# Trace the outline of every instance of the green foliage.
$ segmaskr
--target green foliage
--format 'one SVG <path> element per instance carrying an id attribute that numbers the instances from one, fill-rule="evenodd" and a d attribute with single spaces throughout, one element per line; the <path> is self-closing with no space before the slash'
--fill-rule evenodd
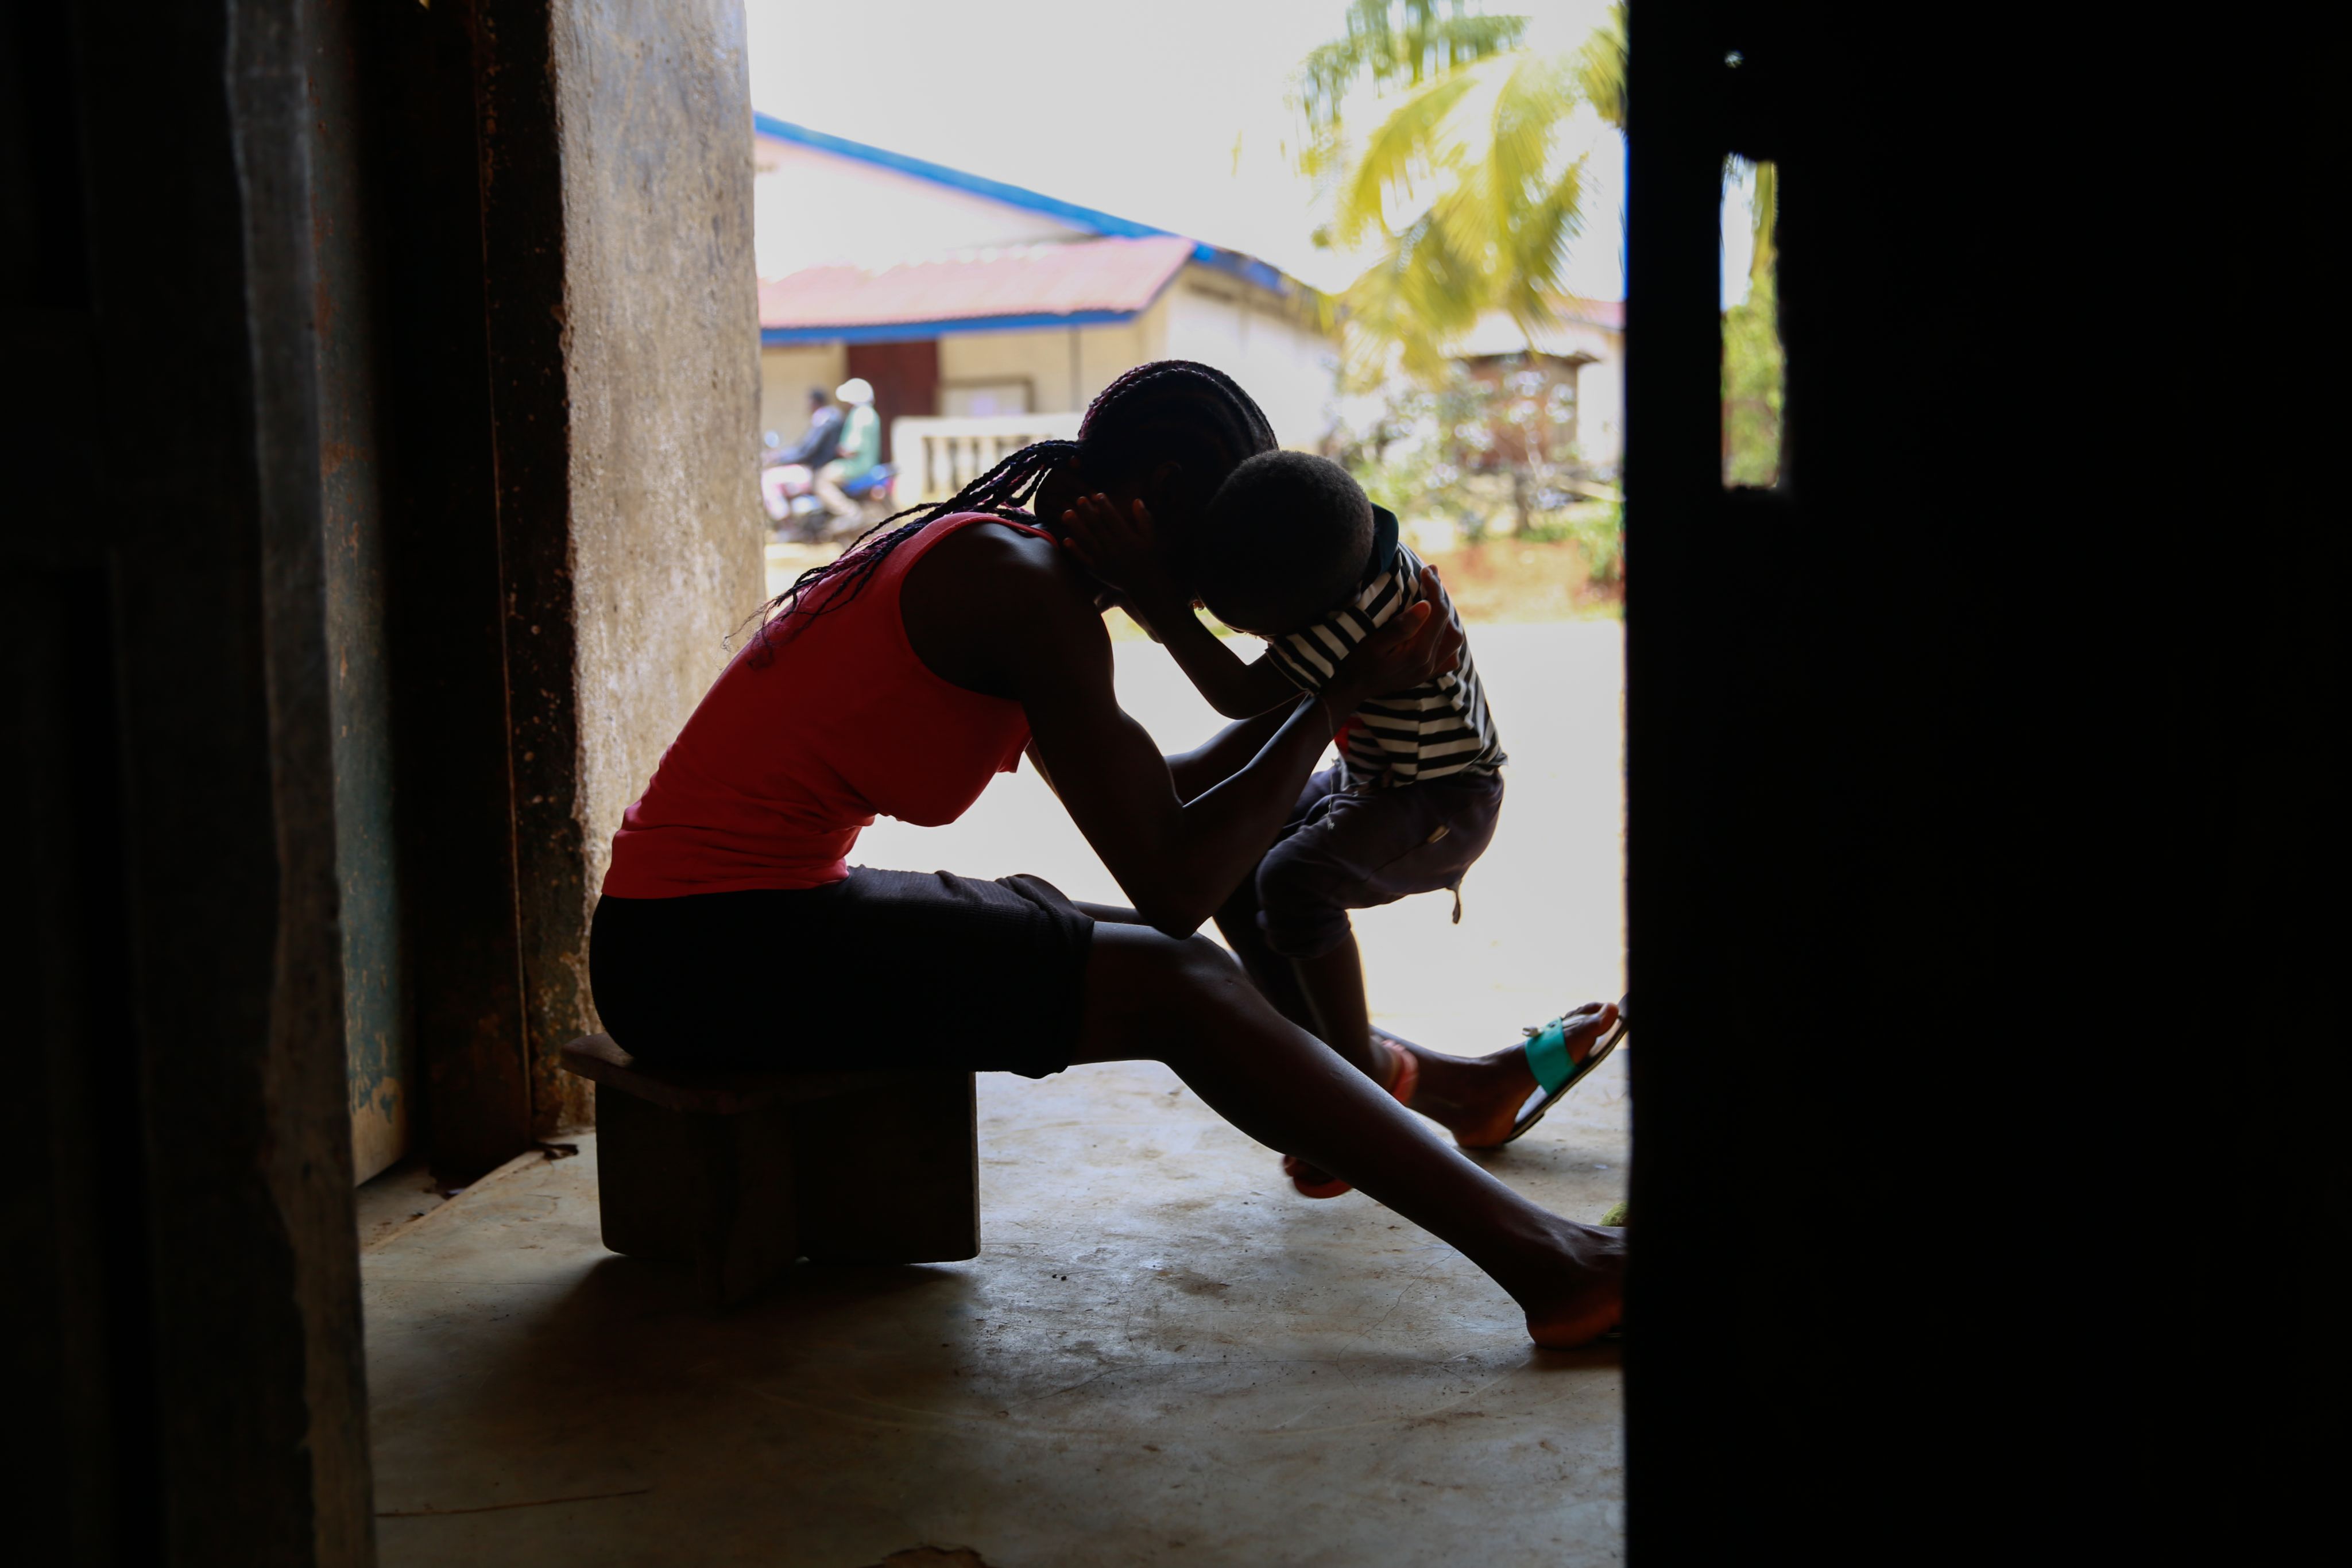
<path id="1" fill-rule="evenodd" d="M 1433 388 L 1417 385 L 1391 388 L 1374 418 L 1360 431 L 1342 423 L 1336 432 L 1333 456 L 1342 463 L 1373 499 L 1403 517 L 1448 521 L 1469 540 L 1484 537 L 1498 512 L 1489 486 L 1472 484 L 1472 466 L 1489 441 L 1480 389 L 1458 373 Z"/>
<path id="2" fill-rule="evenodd" d="M 1622 131 L 1625 129 L 1628 44 L 1626 0 L 1612 5 L 1609 21 L 1595 30 L 1580 52 L 1575 64 L 1579 90 L 1603 120 Z"/>
<path id="3" fill-rule="evenodd" d="M 1722 370 L 1723 481 L 1726 485 L 1770 486 L 1779 481 L 1786 369 L 1777 315 L 1777 167 L 1770 162 L 1750 164 L 1736 158 L 1725 161 L 1726 189 L 1752 176 L 1754 241 L 1747 300 L 1723 313 Z"/>
<path id="4" fill-rule="evenodd" d="M 1777 261 L 1776 225 L 1777 215 L 1777 163 L 1768 161 L 1747 166 L 1745 160 L 1729 160 L 1735 172 L 1742 167 L 1752 167 L 1755 177 L 1752 195 L 1753 245 L 1750 264 L 1751 280 L 1774 272 Z"/>
<path id="5" fill-rule="evenodd" d="M 1434 382 L 1391 385 L 1361 429 L 1340 424 L 1331 451 L 1374 499 L 1404 518 L 1449 522 L 1466 543 L 1476 544 L 1497 531 L 1539 541 L 1572 540 L 1580 547 L 1592 581 L 1612 582 L 1622 575 L 1622 507 L 1613 500 L 1591 498 L 1607 488 L 1591 484 L 1574 445 L 1566 438 L 1573 411 L 1570 385 L 1539 364 L 1522 361 L 1492 368 L 1483 376 L 1454 364 Z"/>
<path id="6" fill-rule="evenodd" d="M 1297 99 L 1307 119 L 1310 139 L 1302 161 L 1310 175 L 1334 168 L 1343 156 L 1341 107 L 1348 93 L 1364 80 L 1382 90 L 1402 84 L 1413 88 L 1518 46 L 1528 22 L 1525 16 L 1489 17 L 1469 14 L 1465 0 L 1350 0 L 1342 37 L 1312 50 L 1297 73 Z"/>
<path id="7" fill-rule="evenodd" d="M 1564 541 L 1574 543 L 1582 555 L 1591 581 L 1606 585 L 1623 580 L 1623 523 L 1622 501 L 1590 501 L 1567 506 L 1528 528 L 1521 537 L 1543 542 Z"/>
<path id="8" fill-rule="evenodd" d="M 1551 324 L 1566 245 L 1581 228 L 1584 159 L 1565 156 L 1559 137 L 1569 114 L 1584 101 L 1621 126 L 1624 111 L 1624 22 L 1622 5 L 1578 55 L 1549 58 L 1519 47 L 1527 18 L 1472 16 L 1465 0 L 1354 0 L 1345 37 L 1315 50 L 1300 68 L 1297 94 L 1311 136 L 1300 162 L 1333 202 L 1332 224 L 1317 236 L 1324 243 L 1354 246 L 1377 237 L 1382 254 L 1340 298 L 1340 316 L 1351 382 L 1370 385 L 1397 359 L 1409 373 L 1434 386 L 1444 379 L 1447 346 L 1488 310 L 1502 309 L 1530 332 Z M 1365 81 L 1404 91 L 1359 146 L 1349 136 L 1340 110 L 1349 89 Z"/>

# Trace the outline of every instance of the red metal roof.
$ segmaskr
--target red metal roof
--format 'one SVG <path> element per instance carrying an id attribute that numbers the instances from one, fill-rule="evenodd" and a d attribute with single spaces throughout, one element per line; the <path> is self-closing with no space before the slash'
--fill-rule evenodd
<path id="1" fill-rule="evenodd" d="M 759 284 L 761 326 L 764 329 L 812 329 L 1109 312 L 1129 314 L 1143 310 L 1194 252 L 1193 242 L 1178 235 L 1113 237 L 1003 249 L 966 257 L 905 264 L 874 273 L 845 266 L 814 267 Z"/>

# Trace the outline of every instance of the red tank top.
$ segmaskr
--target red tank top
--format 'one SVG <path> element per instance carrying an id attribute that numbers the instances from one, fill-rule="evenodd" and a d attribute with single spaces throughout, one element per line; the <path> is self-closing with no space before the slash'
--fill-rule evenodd
<path id="1" fill-rule="evenodd" d="M 994 774 L 1014 770 L 1030 735 L 1022 705 L 960 688 L 933 673 L 916 654 L 906 634 L 899 599 L 906 573 L 930 549 L 962 528 L 1003 518 L 968 512 L 936 520 L 891 552 L 856 598 L 822 615 L 792 617 L 762 643 L 756 639 L 730 662 L 664 756 L 644 795 L 625 810 L 603 892 L 627 898 L 662 898 L 709 892 L 820 887 L 847 877 L 846 857 L 863 828 L 882 813 L 921 826 L 944 825 L 968 810 Z M 821 584 L 810 609 L 819 609 L 839 583 Z"/>

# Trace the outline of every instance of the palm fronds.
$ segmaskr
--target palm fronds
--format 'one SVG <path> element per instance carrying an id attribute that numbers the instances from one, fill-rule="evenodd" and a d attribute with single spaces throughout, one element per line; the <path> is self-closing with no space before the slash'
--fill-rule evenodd
<path id="1" fill-rule="evenodd" d="M 1580 91 L 1603 119 L 1622 131 L 1626 125 L 1628 31 L 1625 0 L 1612 5 L 1609 21 L 1591 34 L 1576 58 Z"/>
<path id="2" fill-rule="evenodd" d="M 1336 166 L 1341 156 L 1341 105 L 1361 81 L 1383 90 L 1401 85 L 1413 88 L 1517 47 L 1526 34 L 1528 17 L 1470 15 L 1468 0 L 1350 0 L 1343 37 L 1311 52 L 1297 72 L 1295 101 L 1304 112 L 1310 134 L 1303 162 L 1310 174 L 1321 174 Z"/>
<path id="3" fill-rule="evenodd" d="M 1503 309 L 1530 333 L 1550 323 L 1568 242 L 1580 231 L 1585 162 L 1562 151 L 1564 122 L 1587 94 L 1585 56 L 1559 58 L 1510 48 L 1432 76 L 1395 102 L 1335 180 L 1331 236 L 1344 246 L 1380 237 L 1381 256 L 1343 294 L 1341 307 L 1351 380 L 1372 378 L 1393 355 L 1408 372 L 1425 379 L 1443 369 L 1447 346 L 1489 310 Z"/>

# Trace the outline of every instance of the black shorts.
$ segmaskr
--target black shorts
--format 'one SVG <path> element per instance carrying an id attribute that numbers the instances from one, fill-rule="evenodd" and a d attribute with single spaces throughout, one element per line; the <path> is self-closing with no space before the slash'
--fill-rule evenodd
<path id="1" fill-rule="evenodd" d="M 601 898 L 593 921 L 590 967 L 594 1001 L 608 1033 L 632 1053 L 668 1065 L 782 1070 L 962 1068 L 1041 1077 L 1067 1068 L 1076 1049 L 1094 922 L 1052 885 L 1029 875 L 982 882 L 953 875 L 853 868 L 847 880 L 823 888 L 712 893 L 664 899 Z"/>

